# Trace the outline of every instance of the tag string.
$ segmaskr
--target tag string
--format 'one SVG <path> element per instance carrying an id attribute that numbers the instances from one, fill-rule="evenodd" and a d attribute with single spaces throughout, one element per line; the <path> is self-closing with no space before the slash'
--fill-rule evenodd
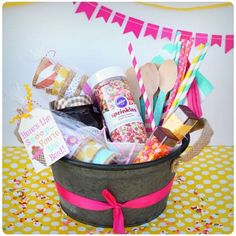
<path id="1" fill-rule="evenodd" d="M 32 97 L 32 92 L 30 86 L 27 84 L 25 84 L 24 87 L 26 91 L 26 93 L 27 97 L 26 95 L 27 105 L 26 110 L 25 112 L 21 111 L 23 112 L 18 112 L 19 114 L 15 116 L 9 121 L 10 123 L 11 124 L 16 123 L 14 122 L 23 118 L 29 118 L 30 116 L 30 112 L 31 112 L 33 108 Z"/>

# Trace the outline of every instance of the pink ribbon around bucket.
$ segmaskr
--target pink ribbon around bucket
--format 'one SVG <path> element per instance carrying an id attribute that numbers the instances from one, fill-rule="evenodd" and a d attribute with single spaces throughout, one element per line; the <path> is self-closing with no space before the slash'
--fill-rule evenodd
<path id="1" fill-rule="evenodd" d="M 63 187 L 57 182 L 55 182 L 58 193 L 61 197 L 69 203 L 73 205 L 82 209 L 90 210 L 95 211 L 102 211 L 106 210 L 113 209 L 113 229 L 114 233 L 121 234 L 125 234 L 124 219 L 122 208 L 127 208 L 136 209 L 145 208 L 153 205 L 159 202 L 167 196 L 170 192 L 171 188 L 173 184 L 174 177 L 165 187 L 157 191 L 147 195 L 122 203 L 117 202 L 116 198 L 112 195 L 108 189 L 104 189 L 102 192 L 103 197 L 105 198 L 106 202 L 99 201 L 87 198 L 71 192 Z"/>

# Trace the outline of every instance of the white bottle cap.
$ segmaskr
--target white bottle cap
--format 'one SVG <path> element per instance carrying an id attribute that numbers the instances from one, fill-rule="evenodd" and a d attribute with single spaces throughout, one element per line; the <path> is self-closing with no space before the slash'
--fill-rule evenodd
<path id="1" fill-rule="evenodd" d="M 122 68 L 118 67 L 109 67 L 107 68 L 106 68 L 97 72 L 90 77 L 87 81 L 91 88 L 92 90 L 98 84 L 108 79 L 116 77 L 126 77 L 125 73 L 124 73 Z"/>

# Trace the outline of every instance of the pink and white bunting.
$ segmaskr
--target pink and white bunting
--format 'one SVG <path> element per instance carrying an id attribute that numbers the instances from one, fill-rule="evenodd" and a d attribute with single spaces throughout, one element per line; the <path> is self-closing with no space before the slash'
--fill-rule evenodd
<path id="1" fill-rule="evenodd" d="M 107 24 L 109 19 L 113 14 L 113 17 L 110 22 L 113 24 L 117 23 L 121 27 L 123 27 L 123 34 L 133 33 L 137 40 L 140 36 L 144 26 L 144 31 L 143 37 L 151 36 L 155 41 L 158 37 L 161 39 L 166 39 L 171 41 L 174 33 L 178 31 L 181 32 L 181 39 L 188 39 L 195 36 L 195 47 L 202 43 L 204 44 L 209 42 L 211 46 L 219 45 L 217 46 L 222 47 L 224 41 L 224 49 L 225 53 L 230 52 L 234 47 L 234 35 L 232 34 L 225 35 L 215 34 L 210 35 L 206 33 L 194 33 L 190 31 L 184 30 L 175 30 L 171 28 L 165 27 L 160 27 L 159 25 L 148 22 L 144 22 L 143 20 L 128 16 L 119 12 L 114 12 L 113 10 L 106 7 L 96 2 L 73 2 L 74 5 L 77 6 L 75 13 L 84 13 L 89 21 L 91 19 L 96 9 L 99 8 L 96 16 L 94 16 L 95 19 L 102 18 Z"/>
<path id="2" fill-rule="evenodd" d="M 98 12 L 96 16 L 96 18 L 103 18 L 106 23 L 108 21 L 110 16 L 112 12 L 112 10 L 103 6 L 102 5 Z"/>
<path id="3" fill-rule="evenodd" d="M 173 31 L 173 29 L 165 27 L 162 28 L 161 39 L 166 38 L 170 40 L 171 42 Z"/>
<path id="4" fill-rule="evenodd" d="M 137 37 L 135 38 L 139 38 L 140 33 L 142 29 L 144 22 L 144 21 L 131 17 L 130 18 L 129 16 L 128 21 L 124 29 L 124 34 L 130 32 L 131 32 Z"/>
<path id="5" fill-rule="evenodd" d="M 126 16 L 125 15 L 118 12 L 116 12 L 113 18 L 112 23 L 119 23 L 117 24 L 121 27 L 122 26 Z"/>
<path id="6" fill-rule="evenodd" d="M 154 38 L 152 39 L 156 39 L 158 34 L 159 28 L 159 26 L 154 24 L 148 23 L 144 34 L 144 37 L 147 36 L 151 35 L 150 36 Z"/>
<path id="7" fill-rule="evenodd" d="M 90 20 L 95 10 L 98 5 L 98 3 L 94 2 L 81 2 L 76 10 L 75 13 L 85 13 L 86 17 L 87 15 L 88 20 Z"/>

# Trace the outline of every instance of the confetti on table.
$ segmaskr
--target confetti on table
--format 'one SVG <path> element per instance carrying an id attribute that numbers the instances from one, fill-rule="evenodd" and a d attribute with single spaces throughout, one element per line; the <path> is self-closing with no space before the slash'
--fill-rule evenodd
<path id="1" fill-rule="evenodd" d="M 145 224 L 139 226 L 126 228 L 126 233 L 131 234 L 181 234 L 185 233 L 200 234 L 228 234 L 232 232 L 234 224 L 233 185 L 233 147 L 218 146 L 216 147 L 206 147 L 198 157 L 194 158 L 191 162 L 181 165 L 178 170 L 168 202 L 167 208 L 159 217 Z M 112 228 L 95 227 L 83 224 L 72 219 L 63 212 L 60 206 L 51 171 L 49 168 L 44 170 L 38 174 L 35 173 L 26 152 L 24 148 L 8 147 L 3 147 L 3 181 L 2 185 L 3 189 L 3 202 L 2 207 L 3 223 L 3 232 L 10 234 L 80 234 L 112 234 Z"/>

